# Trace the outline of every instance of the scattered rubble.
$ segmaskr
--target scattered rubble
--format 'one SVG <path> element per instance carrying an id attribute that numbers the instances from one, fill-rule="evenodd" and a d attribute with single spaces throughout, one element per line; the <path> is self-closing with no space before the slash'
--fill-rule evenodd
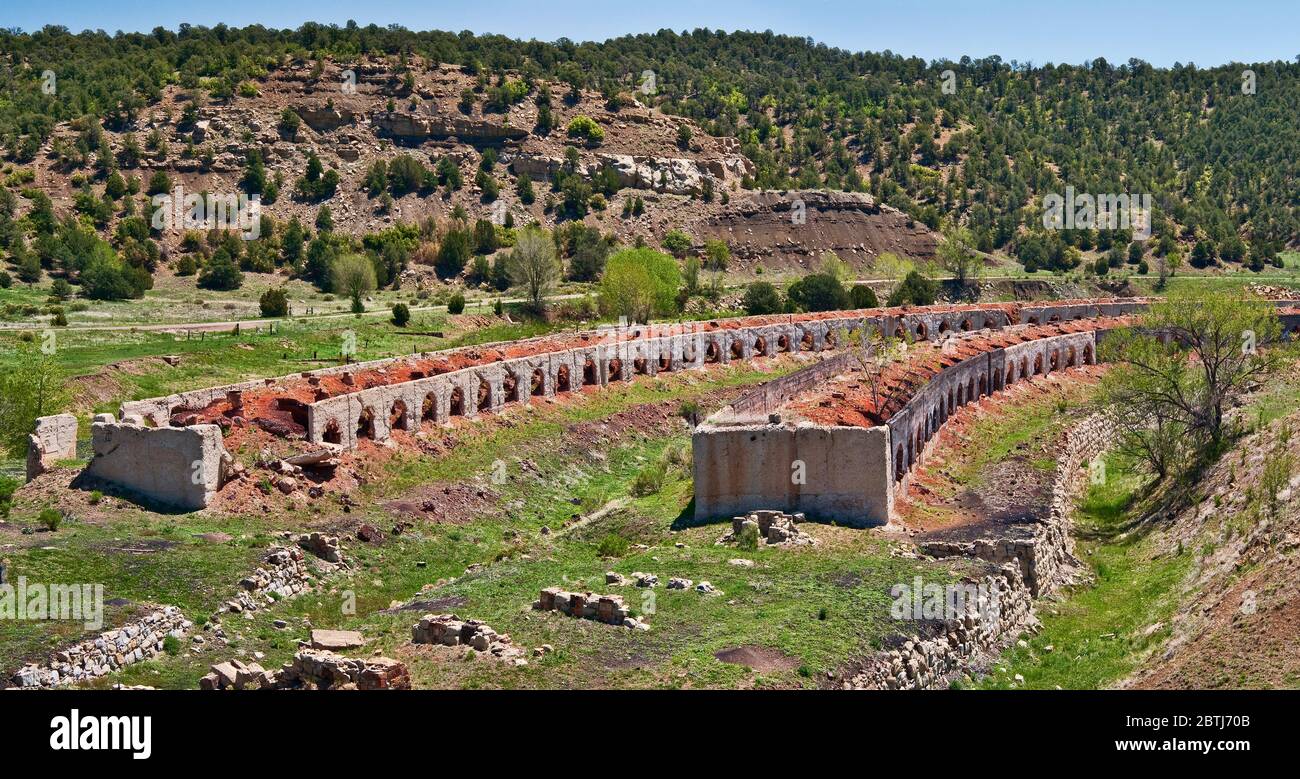
<path id="1" fill-rule="evenodd" d="M 234 660 L 213 665 L 210 672 L 200 680 L 200 690 L 288 689 L 356 690 L 411 689 L 411 681 L 405 664 L 387 657 L 375 657 L 363 659 L 348 658 L 326 650 L 306 649 L 297 653 L 292 662 L 285 665 L 278 671 L 267 671 L 256 662 L 247 664 Z"/>
<path id="2" fill-rule="evenodd" d="M 608 624 L 624 626 L 633 629 L 648 630 L 650 626 L 639 618 L 630 616 L 630 611 L 625 604 L 621 596 L 567 592 L 558 587 L 552 587 L 541 590 L 539 600 L 532 605 L 534 609 L 544 611 L 558 611 L 572 617 L 590 619 Z"/>
<path id="3" fill-rule="evenodd" d="M 514 661 L 515 665 L 526 665 L 527 661 L 522 659 L 523 651 L 512 643 L 509 635 L 498 633 L 485 623 L 477 620 L 463 620 L 453 613 L 440 614 L 428 614 L 412 627 L 412 642 L 419 644 L 433 644 L 452 647 L 466 646 L 480 653 L 485 653 L 502 660 Z"/>
<path id="4" fill-rule="evenodd" d="M 731 530 L 719 538 L 718 544 L 735 543 L 742 537 L 750 526 L 758 539 L 762 539 L 770 546 L 783 545 L 787 546 L 808 545 L 816 545 L 816 539 L 798 528 L 797 524 L 805 522 L 804 513 L 787 514 L 779 511 L 760 510 L 745 515 L 733 517 Z M 752 561 L 739 562 L 732 559 L 731 564 L 740 565 L 746 562 L 752 566 Z"/>

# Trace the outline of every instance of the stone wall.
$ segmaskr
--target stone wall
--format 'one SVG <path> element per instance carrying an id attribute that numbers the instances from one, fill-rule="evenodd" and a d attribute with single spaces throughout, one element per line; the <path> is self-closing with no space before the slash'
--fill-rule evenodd
<path id="1" fill-rule="evenodd" d="M 40 417 L 36 420 L 33 432 L 29 434 L 26 467 L 26 480 L 30 481 L 47 470 L 60 460 L 75 459 L 78 429 L 78 420 L 72 413 Z"/>
<path id="2" fill-rule="evenodd" d="M 293 660 L 277 671 L 268 671 L 258 664 L 234 660 L 213 665 L 210 672 L 200 680 L 200 690 L 288 689 L 357 690 L 411 689 L 411 681 L 406 665 L 388 657 L 373 657 L 362 659 L 348 658 L 326 650 L 304 649 L 296 654 Z"/>
<path id="3" fill-rule="evenodd" d="M 135 422 L 118 422 L 99 420 L 92 425 L 93 456 L 83 476 L 105 481 L 154 503 L 183 510 L 203 509 L 222 484 L 223 471 L 230 458 L 223 446 L 221 429 L 215 425 L 199 425 L 183 428 L 151 428 Z"/>
<path id="4" fill-rule="evenodd" d="M 170 635 L 179 639 L 192 627 L 192 623 L 184 618 L 179 609 L 173 606 L 166 606 L 158 609 L 138 620 L 56 652 L 46 665 L 27 665 L 12 676 L 12 683 L 18 688 L 46 688 L 66 684 L 86 681 L 112 673 L 128 665 L 155 657 L 164 650 L 164 641 Z"/>
<path id="5" fill-rule="evenodd" d="M 1006 564 L 996 573 L 969 582 L 997 596 L 997 608 L 989 608 L 986 601 L 966 602 L 964 614 L 945 621 L 935 637 L 908 636 L 899 642 L 899 648 L 880 652 L 844 686 L 856 689 L 887 689 L 896 690 L 945 688 L 951 678 L 967 671 L 973 661 L 999 650 L 1021 633 L 1037 624 L 1031 609 L 1031 595 L 1016 565 Z"/>
<path id="6" fill-rule="evenodd" d="M 557 611 L 571 617 L 589 619 L 613 625 L 619 625 L 630 628 L 648 630 L 649 626 L 638 618 L 630 616 L 630 611 L 620 595 L 602 595 L 588 592 L 584 593 L 569 592 L 557 587 L 551 587 L 541 590 L 538 601 L 533 604 L 534 610 L 547 611 Z"/>

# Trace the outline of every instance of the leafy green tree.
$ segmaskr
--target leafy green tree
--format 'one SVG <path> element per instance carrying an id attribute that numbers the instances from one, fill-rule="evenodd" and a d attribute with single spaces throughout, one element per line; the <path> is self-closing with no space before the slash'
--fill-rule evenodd
<path id="1" fill-rule="evenodd" d="M 764 281 L 755 281 L 748 285 L 742 304 L 746 313 L 750 315 L 765 315 L 779 313 L 784 309 L 784 304 L 778 291 L 771 283 Z"/>
<path id="2" fill-rule="evenodd" d="M 376 277 L 374 267 L 369 258 L 358 254 L 345 254 L 334 259 L 331 270 L 331 288 L 335 293 L 347 296 L 352 302 L 352 309 L 355 314 L 364 311 L 363 296 L 376 288 Z"/>
<path id="3" fill-rule="evenodd" d="M 631 321 L 648 322 L 653 316 L 670 316 L 678 311 L 677 294 L 681 286 L 681 275 L 674 258 L 646 247 L 619 250 L 609 257 L 598 288 L 598 302 L 602 315 L 614 317 L 625 316 Z"/>
<path id="4" fill-rule="evenodd" d="M 287 317 L 289 313 L 289 302 L 287 292 L 282 288 L 273 288 L 265 291 L 259 298 L 259 305 L 262 316 L 267 318 L 276 317 Z"/>
<path id="5" fill-rule="evenodd" d="M 208 262 L 199 275 L 197 283 L 200 288 L 221 291 L 228 291 L 238 289 L 243 284 L 243 274 L 227 252 L 221 249 Z"/>
<path id="6" fill-rule="evenodd" d="M 512 286 L 522 289 L 532 310 L 538 312 L 543 311 L 545 296 L 560 279 L 561 266 L 555 252 L 555 245 L 550 235 L 535 227 L 527 227 L 518 232 L 516 243 L 507 260 L 506 268 Z"/>
<path id="7" fill-rule="evenodd" d="M 887 305 L 891 307 L 906 305 L 924 306 L 933 305 L 937 296 L 937 284 L 914 269 L 907 274 L 902 283 L 890 294 Z"/>
<path id="8" fill-rule="evenodd" d="M 849 303 L 849 296 L 838 278 L 828 273 L 819 273 L 807 275 L 789 286 L 787 296 L 792 305 L 801 311 L 810 312 L 837 310 L 846 308 Z"/>
<path id="9" fill-rule="evenodd" d="M 36 418 L 60 412 L 69 399 L 67 385 L 53 353 L 48 353 L 37 346 L 19 347 L 16 354 L 17 359 L 0 372 L 0 447 L 7 451 L 10 457 L 21 457 L 27 452 L 28 436 L 34 429 Z"/>

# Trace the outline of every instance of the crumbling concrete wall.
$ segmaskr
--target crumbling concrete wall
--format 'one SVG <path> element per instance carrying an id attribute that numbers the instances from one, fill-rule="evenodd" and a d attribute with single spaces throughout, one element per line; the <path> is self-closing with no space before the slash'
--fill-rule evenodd
<path id="1" fill-rule="evenodd" d="M 793 424 L 769 423 L 733 426 L 700 426 L 693 435 L 695 516 L 701 518 L 741 514 L 760 509 L 801 512 L 813 517 L 832 518 L 841 523 L 861 527 L 886 524 L 892 506 L 887 428 L 823 427 L 807 423 Z"/>
<path id="2" fill-rule="evenodd" d="M 196 425 L 184 428 L 152 428 L 133 422 L 117 422 L 98 420 L 92 426 L 93 456 L 84 473 L 87 477 L 108 482 L 158 504 L 186 510 L 197 510 L 206 507 L 221 485 L 223 470 L 230 458 L 222 444 L 222 433 L 217 425 Z"/>
<path id="3" fill-rule="evenodd" d="M 26 476 L 27 482 L 45 472 L 56 463 L 61 460 L 75 459 L 78 428 L 78 420 L 73 414 L 60 414 L 37 418 L 33 432 L 29 434 L 26 467 Z"/>

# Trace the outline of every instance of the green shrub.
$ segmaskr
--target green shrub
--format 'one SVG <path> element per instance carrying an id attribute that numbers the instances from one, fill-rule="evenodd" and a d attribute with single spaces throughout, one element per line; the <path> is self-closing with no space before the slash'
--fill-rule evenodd
<path id="1" fill-rule="evenodd" d="M 755 281 L 748 285 L 743 300 L 743 306 L 746 313 L 750 315 L 764 315 L 782 312 L 784 306 L 780 294 L 771 283 L 763 281 Z"/>
<path id="2" fill-rule="evenodd" d="M 597 549 L 598 555 L 602 557 L 621 557 L 627 553 L 629 546 L 629 541 L 616 534 L 608 534 L 599 543 Z"/>
<path id="3" fill-rule="evenodd" d="M 262 317 L 287 317 L 289 313 L 289 303 L 287 294 L 284 289 L 269 289 L 260 296 L 259 303 Z"/>
<path id="4" fill-rule="evenodd" d="M 163 651 L 170 656 L 175 656 L 179 654 L 181 650 L 181 642 L 176 636 L 168 634 L 163 641 Z"/>
<path id="5" fill-rule="evenodd" d="M 392 308 L 392 323 L 398 327 L 405 327 L 410 320 L 410 311 L 408 306 L 403 303 L 397 303 Z"/>
<path id="6" fill-rule="evenodd" d="M 658 493 L 662 489 L 667 477 L 667 469 L 663 462 L 659 461 L 645 465 L 637 474 L 630 487 L 631 494 L 636 497 L 644 497 Z"/>
<path id="7" fill-rule="evenodd" d="M 20 485 L 19 481 L 12 477 L 4 476 L 0 475 L 0 518 L 7 518 L 10 512 L 12 505 L 12 498 L 13 494 Z"/>
<path id="8" fill-rule="evenodd" d="M 879 301 L 875 292 L 870 286 L 863 284 L 856 284 L 850 290 L 850 306 L 854 309 L 862 309 L 875 308 L 879 306 Z"/>
<path id="9" fill-rule="evenodd" d="M 462 314 L 465 308 L 465 298 L 462 292 L 457 291 L 452 294 L 448 301 L 447 306 L 449 314 Z"/>
<path id="10" fill-rule="evenodd" d="M 103 497 L 103 491 L 95 490 L 90 493 L 88 501 L 91 505 L 98 505 L 102 501 Z"/>
<path id="11" fill-rule="evenodd" d="M 42 510 L 38 516 L 38 521 L 41 526 L 52 532 L 58 530 L 64 518 L 62 513 L 56 509 L 52 508 L 47 508 Z"/>
<path id="12" fill-rule="evenodd" d="M 757 524 L 752 523 L 743 524 L 740 531 L 736 537 L 736 545 L 739 550 L 752 551 L 757 550 L 759 537 Z"/>

